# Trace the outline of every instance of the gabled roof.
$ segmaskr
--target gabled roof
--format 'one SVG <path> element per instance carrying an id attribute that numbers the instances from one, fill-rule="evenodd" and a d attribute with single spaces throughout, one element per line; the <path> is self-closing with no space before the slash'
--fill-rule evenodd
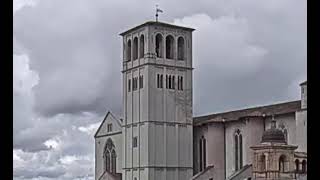
<path id="1" fill-rule="evenodd" d="M 166 27 L 177 28 L 189 31 L 194 31 L 195 29 L 187 27 L 179 26 L 175 25 L 162 22 L 156 21 L 148 21 L 140 25 L 134 27 L 128 30 L 121 33 L 119 34 L 122 36 L 123 36 L 128 33 L 140 28 L 144 26 L 151 25 L 158 25 Z"/>
<path id="2" fill-rule="evenodd" d="M 219 113 L 202 116 L 194 117 L 193 119 L 193 123 L 195 126 L 211 122 L 223 122 L 234 121 L 239 119 L 243 117 L 258 116 L 263 116 L 261 115 L 269 116 L 283 114 L 292 113 L 297 111 L 301 109 L 301 101 L 300 100 L 296 101 L 286 102 L 282 103 L 263 106 L 244 109 L 238 110 Z"/>
<path id="3" fill-rule="evenodd" d="M 121 127 L 121 121 L 117 118 L 109 111 L 108 111 L 102 122 L 96 132 L 94 136 L 96 138 L 101 128 L 104 124 L 108 117 L 110 116 L 114 117 L 112 118 L 115 119 L 118 125 Z"/>

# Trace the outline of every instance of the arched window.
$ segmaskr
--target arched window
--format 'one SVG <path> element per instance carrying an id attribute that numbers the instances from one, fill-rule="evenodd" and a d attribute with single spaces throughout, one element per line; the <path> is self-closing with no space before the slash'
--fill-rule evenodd
<path id="1" fill-rule="evenodd" d="M 202 159 L 203 155 L 203 151 L 202 147 L 203 149 L 202 140 L 200 137 L 199 144 L 199 159 L 200 163 L 199 164 L 200 168 L 199 166 L 200 173 L 203 169 L 203 165 L 202 167 L 203 161 L 203 157 Z"/>
<path id="2" fill-rule="evenodd" d="M 172 87 L 171 79 L 171 75 L 169 75 L 169 89 L 173 88 Z"/>
<path id="3" fill-rule="evenodd" d="M 261 169 L 259 170 L 263 171 L 266 171 L 266 156 L 263 154 L 260 158 Z"/>
<path id="4" fill-rule="evenodd" d="M 307 163 L 306 160 L 303 160 L 302 163 L 302 173 L 306 173 L 307 169 L 306 167 Z"/>
<path id="5" fill-rule="evenodd" d="M 243 164 L 243 148 L 242 137 L 241 133 L 239 129 L 237 129 L 234 136 L 235 148 L 235 170 L 237 171 L 242 168 Z"/>
<path id="6" fill-rule="evenodd" d="M 199 156 L 200 164 L 200 171 L 204 170 L 206 167 L 206 140 L 203 135 L 200 139 L 199 144 L 199 153 L 200 151 L 199 155 L 201 156 Z"/>
<path id="7" fill-rule="evenodd" d="M 166 58 L 169 59 L 173 59 L 174 57 L 174 40 L 173 36 L 169 35 L 166 37 Z"/>
<path id="8" fill-rule="evenodd" d="M 235 169 L 236 171 L 239 170 L 238 161 L 238 136 L 236 135 L 234 136 L 235 140 Z"/>
<path id="9" fill-rule="evenodd" d="M 172 76 L 172 89 L 175 89 L 175 76 Z"/>
<path id="10" fill-rule="evenodd" d="M 127 61 L 131 61 L 131 40 L 128 40 L 127 44 L 127 48 L 126 53 Z"/>
<path id="11" fill-rule="evenodd" d="M 185 45 L 183 37 L 179 37 L 178 40 L 178 60 L 184 60 L 184 59 L 185 53 L 184 55 L 185 49 Z"/>
<path id="12" fill-rule="evenodd" d="M 240 169 L 239 167 L 240 170 L 243 166 L 243 151 L 242 153 L 243 149 L 242 146 L 243 148 L 242 143 L 243 145 L 242 140 L 242 136 L 243 135 L 239 134 L 239 165 Z"/>
<path id="13" fill-rule="evenodd" d="M 143 58 L 144 56 L 144 35 L 141 35 L 140 38 L 140 45 L 139 58 Z"/>
<path id="14" fill-rule="evenodd" d="M 166 75 L 166 88 L 168 88 L 168 75 Z"/>
<path id="15" fill-rule="evenodd" d="M 133 41 L 133 60 L 136 60 L 138 57 L 138 39 L 136 36 Z"/>
<path id="16" fill-rule="evenodd" d="M 116 173 L 116 156 L 115 147 L 111 139 L 109 138 L 106 143 L 105 146 L 104 151 L 105 167 L 105 171 L 107 171 L 111 173 Z"/>
<path id="17" fill-rule="evenodd" d="M 114 149 L 113 148 L 111 155 L 111 159 L 112 169 L 112 173 L 116 173 L 116 153 Z"/>
<path id="18" fill-rule="evenodd" d="M 286 159 L 284 155 L 281 155 L 279 158 L 279 171 L 281 172 L 285 172 L 285 161 Z"/>
<path id="19" fill-rule="evenodd" d="M 178 76 L 178 90 L 183 90 L 183 77 L 182 76 Z"/>
<path id="20" fill-rule="evenodd" d="M 156 50 L 155 48 L 156 54 L 156 56 L 160 58 L 163 58 L 163 39 L 161 34 L 157 34 L 156 37 L 156 48 L 155 46 Z"/>
<path id="21" fill-rule="evenodd" d="M 296 168 L 295 167 L 296 172 L 299 172 L 299 160 L 297 158 L 295 161 L 295 166 Z"/>
<path id="22" fill-rule="evenodd" d="M 106 171 L 110 172 L 110 153 L 111 152 L 107 151 L 105 153 L 105 171 Z"/>

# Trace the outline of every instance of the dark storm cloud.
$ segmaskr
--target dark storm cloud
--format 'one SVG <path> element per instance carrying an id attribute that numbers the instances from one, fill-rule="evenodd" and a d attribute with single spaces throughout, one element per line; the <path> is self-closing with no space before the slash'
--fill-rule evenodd
<path id="1" fill-rule="evenodd" d="M 89 111 L 104 112 L 107 107 L 119 113 L 121 112 L 121 62 L 121 41 L 118 33 L 131 25 L 137 24 L 148 18 L 153 19 L 152 3 L 118 1 L 114 3 L 85 1 L 47 1 L 39 1 L 35 7 L 22 10 L 16 14 L 14 24 L 14 33 L 19 42 L 30 51 L 31 68 L 38 72 L 40 77 L 40 83 L 35 87 L 36 109 L 43 115 L 53 115 L 59 113 L 76 113 L 80 111 Z M 177 10 L 182 1 L 169 2 L 163 1 L 160 6 L 166 11 L 162 16 L 164 20 L 171 21 L 175 18 L 191 15 L 200 12 L 208 15 L 212 21 L 214 29 L 198 29 L 194 34 L 201 33 L 202 39 L 193 39 L 200 43 L 194 44 L 194 62 L 198 68 L 195 72 L 195 83 L 199 85 L 193 88 L 207 98 L 212 99 L 211 104 L 196 103 L 196 112 L 204 112 L 205 107 L 211 107 L 212 111 L 225 109 L 223 107 L 233 104 L 245 105 L 248 101 L 254 103 L 264 102 L 268 98 L 261 98 L 256 92 L 255 87 L 260 87 L 264 83 L 272 85 L 265 88 L 266 97 L 275 96 L 269 89 L 280 89 L 276 93 L 277 98 L 286 99 L 283 89 L 287 88 L 288 84 L 305 73 L 305 28 L 305 15 L 304 2 L 294 1 L 268 2 L 264 1 L 260 3 L 245 0 L 240 3 L 236 1 L 227 2 L 221 1 L 203 1 L 197 5 L 186 2 Z M 226 62 L 224 66 L 234 66 L 223 59 L 226 53 L 230 55 L 233 61 L 237 61 L 240 46 L 233 49 L 228 46 L 230 42 L 234 42 L 233 37 L 228 38 L 228 32 L 232 31 L 243 30 L 243 24 L 246 28 L 244 35 L 251 35 L 242 40 L 260 47 L 267 52 L 262 58 L 254 59 L 247 63 L 245 57 L 237 63 L 238 70 L 247 71 L 246 67 L 255 61 L 263 61 L 263 67 L 257 67 L 254 72 L 240 78 L 234 73 L 232 68 L 227 72 L 222 72 L 210 65 L 211 71 L 204 70 L 206 61 L 216 61 L 212 65 Z M 217 102 L 216 97 L 223 97 L 224 89 L 233 84 L 235 80 L 242 82 L 251 81 L 249 88 L 242 88 L 248 83 L 237 83 L 237 93 Z M 228 18 L 234 15 L 241 18 L 234 18 L 234 26 L 224 32 L 224 24 L 213 24 L 222 20 L 221 16 Z M 208 82 L 202 77 L 215 76 L 221 77 L 213 82 L 214 86 L 204 86 Z M 216 40 L 218 34 L 225 38 L 225 42 Z M 233 76 L 229 81 L 225 81 L 223 76 Z M 252 97 L 243 96 L 249 91 Z M 251 76 L 262 78 L 252 80 Z M 274 80 L 273 84 L 267 83 Z M 196 94 L 195 99 L 200 98 Z M 247 21 L 242 23 L 236 21 Z M 247 97 L 241 99 L 236 97 Z M 195 22 L 189 26 L 194 26 Z M 207 47 L 212 47 L 210 51 Z"/>
<path id="2" fill-rule="evenodd" d="M 193 39 L 194 89 L 194 114 L 198 115 L 251 106 L 297 99 L 299 98 L 299 82 L 306 80 L 306 2 L 298 0 L 264 0 L 260 1 L 244 0 L 232 0 L 174 1 L 131 1 L 123 0 L 111 1 L 71 0 L 36 0 L 33 6 L 25 6 L 14 14 L 14 29 L 13 34 L 14 54 L 23 56 L 14 56 L 14 95 L 13 99 L 14 111 L 13 115 L 14 133 L 13 137 L 14 151 L 14 179 L 24 179 L 42 177 L 41 179 L 74 179 L 78 178 L 93 179 L 94 155 L 93 135 L 107 110 L 111 110 L 117 115 L 121 116 L 122 102 L 121 52 L 122 44 L 119 33 L 135 25 L 154 19 L 154 7 L 157 2 L 164 11 L 159 17 L 162 21 L 186 25 L 195 28 Z"/>

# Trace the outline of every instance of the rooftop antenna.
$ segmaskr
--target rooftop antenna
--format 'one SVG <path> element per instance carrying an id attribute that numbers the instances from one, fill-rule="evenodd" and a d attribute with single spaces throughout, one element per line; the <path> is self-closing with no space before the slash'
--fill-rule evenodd
<path id="1" fill-rule="evenodd" d="M 155 14 L 156 18 L 156 22 L 158 22 L 158 12 L 163 13 L 163 11 L 157 7 L 159 6 L 157 4 L 156 6 L 156 16 Z"/>

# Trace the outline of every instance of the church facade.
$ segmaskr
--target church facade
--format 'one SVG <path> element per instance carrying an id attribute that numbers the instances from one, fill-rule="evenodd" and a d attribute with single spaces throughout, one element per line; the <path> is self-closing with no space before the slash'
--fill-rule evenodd
<path id="1" fill-rule="evenodd" d="M 284 146 L 292 147 L 289 156 L 284 156 L 286 174 L 291 171 L 290 178 L 304 177 L 306 173 L 307 145 L 306 146 L 307 108 L 306 82 L 301 84 L 302 94 L 301 100 L 276 104 L 197 117 L 192 117 L 192 33 L 195 29 L 158 22 L 150 21 L 130 29 L 120 34 L 123 39 L 123 59 L 122 63 L 123 95 L 123 119 L 118 118 L 109 111 L 95 134 L 95 180 L 159 180 L 216 179 L 220 180 L 229 179 L 262 178 L 281 177 L 273 174 L 279 167 L 270 170 L 269 176 L 263 173 L 271 168 L 265 168 L 261 175 L 259 163 L 268 161 L 261 161 L 257 154 L 272 157 L 265 153 L 275 148 L 275 142 L 267 142 L 273 145 L 260 144 L 263 136 L 267 137 L 268 129 L 275 128 L 281 132 L 281 148 L 286 150 L 290 149 Z M 263 145 L 265 151 L 260 150 Z"/>

